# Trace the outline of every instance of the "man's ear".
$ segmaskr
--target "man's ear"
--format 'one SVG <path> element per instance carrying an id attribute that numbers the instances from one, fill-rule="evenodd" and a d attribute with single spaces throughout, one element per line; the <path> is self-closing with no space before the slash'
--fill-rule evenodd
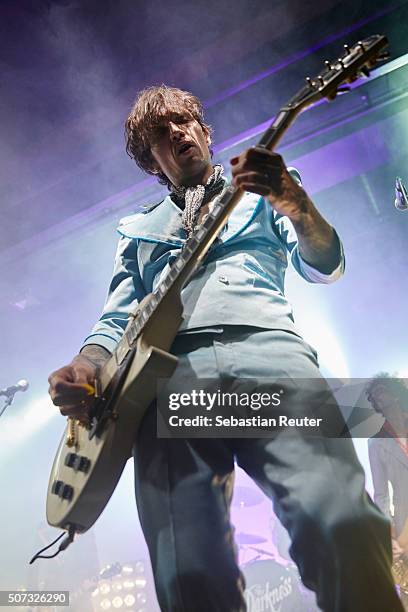
<path id="1" fill-rule="evenodd" d="M 153 160 L 152 160 L 150 164 L 150 168 L 149 169 L 152 174 L 158 174 L 162 171 L 161 170 L 157 163 Z"/>

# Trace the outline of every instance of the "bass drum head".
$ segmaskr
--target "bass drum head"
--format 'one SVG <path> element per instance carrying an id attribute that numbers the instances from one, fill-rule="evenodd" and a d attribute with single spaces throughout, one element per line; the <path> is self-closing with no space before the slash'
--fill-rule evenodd
<path id="1" fill-rule="evenodd" d="M 261 560 L 248 563 L 241 569 L 245 578 L 246 586 L 244 594 L 247 605 L 247 612 L 306 612 L 308 606 L 300 589 L 301 582 L 298 573 L 293 567 L 281 565 L 275 561 L 271 560 Z"/>

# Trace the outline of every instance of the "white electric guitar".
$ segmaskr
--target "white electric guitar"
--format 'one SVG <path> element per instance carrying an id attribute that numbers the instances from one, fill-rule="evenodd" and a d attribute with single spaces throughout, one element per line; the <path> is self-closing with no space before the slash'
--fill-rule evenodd
<path id="1" fill-rule="evenodd" d="M 56 455 L 50 477 L 47 498 L 47 519 L 50 525 L 67 530 L 72 534 L 86 531 L 97 519 L 114 491 L 133 446 L 140 422 L 146 410 L 157 395 L 157 378 L 169 378 L 176 367 L 177 359 L 169 351 L 182 319 L 181 290 L 204 257 L 244 193 L 242 189 L 229 186 L 215 203 L 211 212 L 202 225 L 196 230 L 172 265 L 168 274 L 154 292 L 147 296 L 130 316 L 129 322 L 122 338 L 113 354 L 101 369 L 90 414 L 90 424 L 83 424 L 70 417 Z M 333 100 L 337 94 L 348 89 L 347 85 L 362 75 L 367 75 L 376 62 L 386 57 L 383 51 L 387 44 L 386 36 L 374 35 L 351 47 L 345 46 L 343 57 L 327 63 L 322 72 L 315 78 L 307 78 L 304 86 L 280 111 L 256 146 L 273 150 L 290 125 L 301 112 L 323 98 Z"/>

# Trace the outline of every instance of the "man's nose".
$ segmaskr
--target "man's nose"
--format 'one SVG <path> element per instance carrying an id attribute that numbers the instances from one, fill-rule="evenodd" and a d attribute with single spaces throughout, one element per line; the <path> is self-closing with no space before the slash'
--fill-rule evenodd
<path id="1" fill-rule="evenodd" d="M 171 121 L 170 121 L 168 125 L 169 132 L 171 140 L 177 140 L 181 138 L 184 134 L 184 131 L 181 125 L 178 124 Z"/>

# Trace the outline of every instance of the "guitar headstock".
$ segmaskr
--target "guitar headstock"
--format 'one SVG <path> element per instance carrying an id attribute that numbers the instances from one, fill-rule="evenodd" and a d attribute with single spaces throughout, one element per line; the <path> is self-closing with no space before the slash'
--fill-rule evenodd
<path id="1" fill-rule="evenodd" d="M 333 61 L 326 61 L 324 69 L 314 78 L 306 77 L 306 84 L 290 101 L 286 108 L 299 112 L 320 99 L 325 98 L 332 101 L 338 93 L 342 93 L 349 90 L 348 84 L 363 76 L 368 77 L 372 68 L 379 62 L 388 58 L 389 54 L 383 51 L 388 44 L 387 38 L 382 35 L 373 35 L 351 46 L 344 45 L 344 55 Z"/>

